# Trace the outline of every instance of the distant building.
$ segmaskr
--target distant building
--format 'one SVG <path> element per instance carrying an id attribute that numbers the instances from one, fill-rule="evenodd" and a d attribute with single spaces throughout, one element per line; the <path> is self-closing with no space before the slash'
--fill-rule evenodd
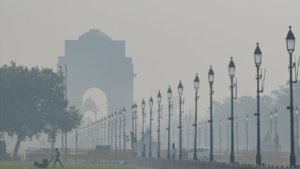
<path id="1" fill-rule="evenodd" d="M 262 141 L 261 142 L 261 151 L 269 152 L 271 151 L 272 153 L 272 151 L 276 152 L 277 151 L 276 147 L 276 143 L 275 145 L 274 140 L 269 130 L 266 135 Z M 278 151 L 282 151 L 282 146 L 283 145 L 279 144 L 278 149 Z"/>

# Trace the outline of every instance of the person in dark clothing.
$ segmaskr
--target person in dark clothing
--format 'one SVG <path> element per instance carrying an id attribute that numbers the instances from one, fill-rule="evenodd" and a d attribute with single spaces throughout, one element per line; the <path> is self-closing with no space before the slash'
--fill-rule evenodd
<path id="1" fill-rule="evenodd" d="M 61 156 L 59 152 L 58 153 L 58 148 L 56 148 L 56 157 L 53 168 L 55 167 L 57 161 L 58 162 L 59 162 L 62 167 L 63 169 L 64 167 L 62 164 L 60 160 L 61 160 Z M 55 156 L 54 155 L 54 157 L 55 157 Z"/>

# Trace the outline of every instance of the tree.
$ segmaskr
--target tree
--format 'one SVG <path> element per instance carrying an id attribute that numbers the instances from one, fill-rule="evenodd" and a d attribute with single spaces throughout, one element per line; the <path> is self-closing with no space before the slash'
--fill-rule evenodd
<path id="1" fill-rule="evenodd" d="M 257 101 L 255 97 L 249 96 L 243 96 L 234 101 L 234 121 L 236 116 L 238 116 L 239 120 L 238 128 L 239 127 L 239 131 L 244 131 L 246 115 L 248 114 L 250 119 L 249 122 L 249 128 L 250 128 L 249 132 L 251 136 L 249 139 L 249 143 L 251 143 L 250 147 L 256 147 L 256 119 L 257 117 L 253 115 L 255 114 L 257 109 Z M 260 103 L 261 125 L 261 138 L 269 131 L 268 123 L 270 118 L 270 111 L 274 109 L 273 99 L 269 96 L 262 96 L 260 99 Z M 226 129 L 226 123 L 227 119 L 231 116 L 231 98 L 227 98 L 221 103 L 214 101 L 213 105 L 214 107 L 214 117 L 215 125 L 220 118 L 222 121 L 222 127 Z M 246 142 L 244 141 L 246 137 L 245 132 L 239 132 L 240 147 L 246 146 Z M 222 138 L 226 138 L 222 141 L 223 146 L 227 147 L 227 141 L 225 141 L 227 138 L 227 133 L 222 131 Z M 234 122 L 234 130 L 236 130 L 236 122 Z M 231 125 L 229 122 L 229 128 Z M 219 134 L 216 131 L 215 134 Z M 230 136 L 230 129 L 229 134 Z"/>
<path id="2" fill-rule="evenodd" d="M 77 127 L 79 122 L 81 123 L 80 115 L 74 106 L 70 107 L 70 112 L 66 112 L 66 107 L 68 106 L 68 102 L 65 98 L 65 93 L 64 78 L 61 74 L 61 72 L 57 74 L 50 69 L 44 68 L 41 70 L 37 67 L 29 68 L 22 66 L 18 66 L 14 63 L 12 61 L 10 66 L 5 65 L 0 68 L 1 81 L 0 82 L 0 129 L 8 133 L 9 136 L 17 135 L 17 140 L 14 151 L 14 157 L 17 158 L 18 151 L 21 142 L 26 140 L 27 138 L 31 139 L 34 137 L 38 139 L 42 132 L 49 133 L 57 132 L 57 128 L 61 127 L 59 122 L 62 117 L 65 119 L 65 123 L 71 121 L 71 125 L 68 127 Z M 66 114 L 70 114 L 70 116 L 65 116 Z"/>
<path id="3" fill-rule="evenodd" d="M 287 108 L 290 104 L 290 93 L 289 80 L 285 85 L 279 86 L 279 89 L 277 90 L 272 91 L 272 97 L 274 98 L 274 102 L 275 106 L 278 110 L 278 127 L 277 127 L 279 135 L 280 144 L 284 145 L 283 146 L 283 149 L 289 150 L 290 146 L 290 141 L 291 135 L 290 130 L 291 132 L 290 125 L 290 112 Z M 296 105 L 300 106 L 300 83 L 298 80 L 298 83 L 294 83 L 293 86 L 293 91 L 294 111 L 296 107 Z M 297 116 L 294 116 L 294 120 L 295 118 Z"/>

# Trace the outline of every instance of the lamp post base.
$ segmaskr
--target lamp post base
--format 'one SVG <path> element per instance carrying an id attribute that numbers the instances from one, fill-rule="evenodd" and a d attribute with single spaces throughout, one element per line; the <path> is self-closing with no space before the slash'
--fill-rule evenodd
<path id="1" fill-rule="evenodd" d="M 194 152 L 194 160 L 197 160 L 197 153 L 195 154 Z"/>
<path id="2" fill-rule="evenodd" d="M 235 161 L 235 159 L 234 154 L 231 154 L 230 157 L 230 163 L 234 163 Z"/>
<path id="3" fill-rule="evenodd" d="M 295 156 L 296 155 L 292 154 L 290 156 L 290 166 L 296 166 L 296 161 L 295 163 L 296 159 L 295 161 Z"/>
<path id="4" fill-rule="evenodd" d="M 214 155 L 212 154 L 210 154 L 210 161 L 214 161 Z"/>
<path id="5" fill-rule="evenodd" d="M 257 165 L 261 165 L 261 156 L 262 155 L 258 154 L 256 156 L 256 163 Z"/>

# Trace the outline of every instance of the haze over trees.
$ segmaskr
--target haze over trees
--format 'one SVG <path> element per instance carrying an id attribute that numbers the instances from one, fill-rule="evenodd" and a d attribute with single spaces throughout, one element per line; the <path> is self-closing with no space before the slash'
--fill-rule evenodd
<path id="1" fill-rule="evenodd" d="M 0 118 L 0 131 L 5 132 L 10 136 L 16 136 L 17 140 L 14 151 L 14 157 L 17 158 L 19 146 L 22 141 L 34 138 L 39 139 L 42 133 L 46 133 L 55 139 L 56 134 L 59 129 L 64 132 L 68 132 L 78 127 L 82 123 L 82 118 L 75 106 L 70 106 L 68 110 L 68 102 L 65 98 L 65 86 L 64 79 L 62 72 L 56 73 L 51 69 L 45 68 L 40 69 L 37 67 L 30 68 L 18 65 L 12 61 L 10 65 L 3 65 L 0 69 L 1 80 L 0 83 Z"/>
<path id="2" fill-rule="evenodd" d="M 279 136 L 279 141 L 282 145 L 284 150 L 289 150 L 290 142 L 290 115 L 289 110 L 286 109 L 289 104 L 290 100 L 289 82 L 284 85 L 278 87 L 280 88 L 271 92 L 271 95 L 264 95 L 260 97 L 261 128 L 261 139 L 263 139 L 266 134 L 270 129 L 270 115 L 271 111 L 278 110 L 278 121 L 277 128 Z M 256 148 L 256 141 L 257 125 L 256 127 L 257 118 L 254 114 L 257 108 L 257 102 L 256 97 L 248 96 L 242 96 L 234 100 L 234 119 L 237 115 L 239 119 L 239 144 L 240 149 L 245 149 L 246 143 L 246 136 L 245 127 L 246 115 L 249 114 L 249 149 Z M 230 98 L 225 98 L 222 103 L 216 101 L 213 103 L 214 107 L 214 116 L 215 128 L 214 126 L 216 136 L 220 135 L 218 134 L 218 123 L 220 118 L 222 121 L 222 128 L 225 128 L 222 132 L 223 143 L 222 141 L 223 148 L 227 148 L 227 144 L 226 121 L 230 115 L 231 109 L 231 105 Z M 293 84 L 294 102 L 294 107 L 300 106 L 300 82 Z M 272 128 L 274 138 L 275 131 L 274 116 Z M 236 130 L 236 122 L 234 122 L 234 130 Z M 219 141 L 218 138 L 216 143 Z"/>

